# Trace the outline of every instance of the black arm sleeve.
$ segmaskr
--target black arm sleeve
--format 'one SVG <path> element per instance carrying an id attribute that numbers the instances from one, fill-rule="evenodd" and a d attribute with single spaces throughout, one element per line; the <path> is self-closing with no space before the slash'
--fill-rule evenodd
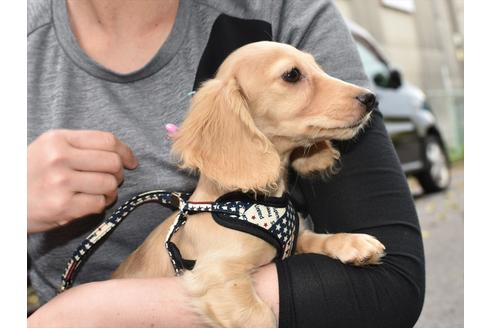
<path id="1" fill-rule="evenodd" d="M 368 128 L 354 141 L 341 142 L 336 145 L 341 152 L 341 171 L 327 181 L 315 180 L 298 180 L 296 184 L 302 191 L 308 211 L 312 218 L 316 232 L 352 232 L 372 234 L 386 246 L 386 254 L 381 265 L 359 268 L 343 264 L 326 256 L 313 254 L 301 254 L 277 263 L 280 295 L 280 327 L 335 327 L 339 328 L 352 327 L 403 328 L 415 325 L 423 304 L 425 284 L 423 245 L 416 212 L 408 186 L 384 126 L 381 113 L 376 111 Z"/>

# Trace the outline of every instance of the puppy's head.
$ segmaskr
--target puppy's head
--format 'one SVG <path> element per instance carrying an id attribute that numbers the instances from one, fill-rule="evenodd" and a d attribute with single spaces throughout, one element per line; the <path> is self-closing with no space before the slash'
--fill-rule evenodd
<path id="1" fill-rule="evenodd" d="M 292 166 L 302 174 L 329 168 L 338 157 L 338 152 L 332 148 L 329 139 L 348 139 L 354 137 L 367 120 L 376 103 L 374 96 L 367 90 L 329 76 L 317 65 L 313 57 L 290 46 L 272 42 L 257 42 L 245 46 L 235 51 L 222 64 L 215 78 L 204 83 L 193 98 L 191 110 L 175 138 L 173 151 L 181 155 L 183 167 L 198 170 L 226 189 L 235 189 L 265 191 L 277 183 L 292 151 L 297 148 L 306 148 L 315 145 L 305 156 L 292 156 Z"/>

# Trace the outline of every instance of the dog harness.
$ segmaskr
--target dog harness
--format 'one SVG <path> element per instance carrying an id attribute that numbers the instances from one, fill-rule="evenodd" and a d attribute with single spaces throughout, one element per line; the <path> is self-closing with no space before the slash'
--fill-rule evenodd
<path id="1" fill-rule="evenodd" d="M 260 195 L 256 196 L 240 192 L 233 192 L 223 195 L 214 202 L 189 202 L 190 193 L 167 192 L 162 190 L 157 190 L 139 194 L 133 197 L 117 209 L 110 217 L 106 219 L 87 237 L 83 240 L 70 259 L 62 276 L 62 282 L 60 288 L 61 292 L 71 287 L 75 276 L 79 269 L 81 264 L 96 244 L 105 236 L 116 228 L 119 223 L 139 206 L 148 203 L 156 203 L 178 211 L 173 223 L 169 229 L 164 245 L 170 257 L 176 276 L 181 275 L 185 269 L 192 270 L 195 261 L 183 259 L 178 248 L 172 241 L 172 237 L 186 222 L 190 215 L 205 212 L 210 212 L 215 222 L 225 227 L 248 233 L 261 238 L 276 248 L 277 252 L 276 258 L 284 259 L 294 253 L 299 229 L 299 219 L 288 194 L 284 193 L 282 197 L 269 197 Z"/>

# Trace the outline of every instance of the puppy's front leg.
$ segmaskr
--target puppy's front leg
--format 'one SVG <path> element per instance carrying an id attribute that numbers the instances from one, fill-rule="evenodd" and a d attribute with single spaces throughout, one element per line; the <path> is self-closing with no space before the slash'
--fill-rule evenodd
<path id="1" fill-rule="evenodd" d="M 373 264 L 379 264 L 382 256 L 383 258 L 385 249 L 384 245 L 375 238 L 366 234 L 352 234 L 348 233 L 326 234 L 318 234 L 304 228 L 299 234 L 296 251 L 299 253 L 312 253 L 323 254 L 339 260 L 344 263 L 349 263 L 358 266 Z"/>
<path id="2" fill-rule="evenodd" d="M 193 303 L 205 320 L 211 327 L 224 328 L 276 328 L 276 319 L 274 313 L 266 303 L 262 301 L 256 293 L 251 275 L 252 266 L 230 259 L 226 261 L 203 264 L 196 267 L 191 271 L 186 272 L 184 277 L 185 283 L 193 299 Z"/>

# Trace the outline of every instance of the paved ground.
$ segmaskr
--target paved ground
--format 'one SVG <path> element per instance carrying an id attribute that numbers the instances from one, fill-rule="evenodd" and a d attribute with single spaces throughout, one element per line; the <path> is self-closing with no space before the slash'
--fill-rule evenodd
<path id="1" fill-rule="evenodd" d="M 422 314 L 415 328 L 454 328 L 463 327 L 463 289 L 464 267 L 463 230 L 464 226 L 463 215 L 464 211 L 463 200 L 464 177 L 462 164 L 453 168 L 452 185 L 449 191 L 432 195 L 423 195 L 417 183 L 413 180 L 409 181 L 416 200 L 416 204 L 423 233 L 426 259 L 427 281 L 427 288 L 425 304 Z M 28 308 L 34 307 L 38 299 L 30 289 L 28 295 Z"/>
<path id="2" fill-rule="evenodd" d="M 423 233 L 426 260 L 427 286 L 425 304 L 420 318 L 415 327 L 420 328 L 451 328 L 464 327 L 463 315 L 464 297 L 463 287 L 464 271 L 464 205 L 463 201 L 464 189 L 464 178 L 463 167 L 461 163 L 453 168 L 451 188 L 446 192 L 427 196 L 422 195 L 417 184 L 410 180 L 410 184 L 415 196 L 417 209 Z"/>

